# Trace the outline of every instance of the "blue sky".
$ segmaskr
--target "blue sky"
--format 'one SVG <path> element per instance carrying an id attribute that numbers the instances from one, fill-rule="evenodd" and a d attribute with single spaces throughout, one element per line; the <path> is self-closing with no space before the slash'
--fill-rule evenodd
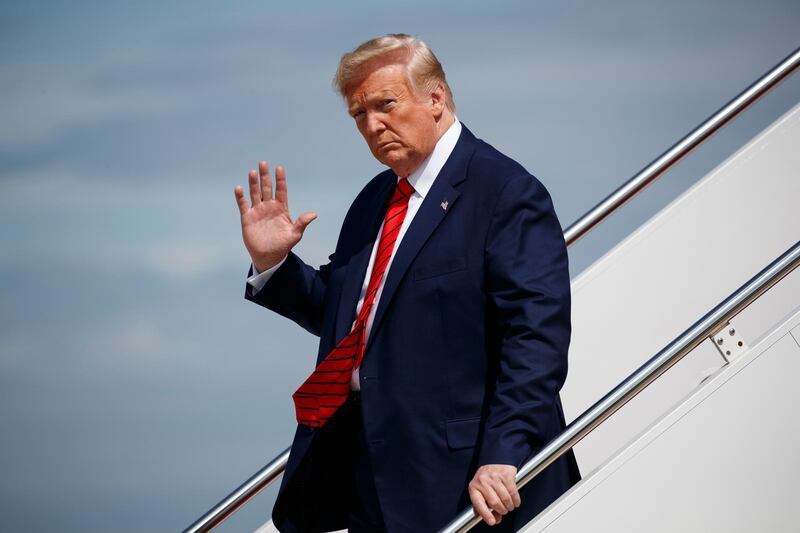
<path id="1" fill-rule="evenodd" d="M 263 2 L 11 2 L 0 5 L 0 398 L 0 512 L 9 531 L 173 531 L 181 529 L 289 444 L 294 427 L 291 394 L 312 368 L 317 342 L 301 329 L 242 299 L 248 259 L 241 243 L 232 189 L 261 158 L 287 166 L 291 212 L 318 212 L 297 250 L 311 264 L 320 264 L 332 250 L 344 212 L 362 185 L 379 170 L 330 84 L 339 56 L 365 39 L 388 32 L 410 32 L 429 43 L 445 66 L 461 119 L 475 133 L 522 163 L 548 187 L 565 227 L 799 45 L 800 5 L 796 1 L 618 2 L 297 2 L 291 5 Z M 573 276 L 799 100 L 800 80 L 790 79 L 570 251 Z M 271 488 L 220 530 L 251 530 L 268 517 L 275 491 Z"/>

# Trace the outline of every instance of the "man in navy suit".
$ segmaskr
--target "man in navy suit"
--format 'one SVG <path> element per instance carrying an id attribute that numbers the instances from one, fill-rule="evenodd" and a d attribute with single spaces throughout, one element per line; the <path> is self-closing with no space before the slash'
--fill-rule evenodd
<path id="1" fill-rule="evenodd" d="M 438 60 L 423 42 L 401 33 L 370 40 L 342 57 L 335 81 L 359 130 L 374 156 L 389 168 L 368 182 L 348 209 L 331 261 L 315 270 L 291 251 L 316 215 L 307 211 L 294 220 L 289 216 L 285 170 L 277 166 L 274 185 L 265 161 L 249 174 L 250 204 L 240 186 L 234 191 L 240 211 L 244 242 L 253 262 L 244 297 L 289 318 L 320 338 L 317 366 L 355 329 L 367 300 L 361 361 L 348 375 L 351 393 L 324 425 L 299 422 L 273 513 L 273 523 L 282 532 L 329 531 L 348 528 L 352 531 L 429 532 L 439 530 L 470 503 L 492 531 L 516 531 L 580 478 L 571 451 L 518 492 L 514 480 L 519 467 L 565 427 L 559 392 L 566 378 L 570 323 L 570 291 L 566 246 L 547 190 L 520 165 L 477 138 L 456 119 L 452 95 Z M 397 190 L 411 185 L 402 217 L 389 217 Z M 397 220 L 393 241 L 378 251 L 379 235 Z M 372 276 L 378 291 L 367 291 Z"/>

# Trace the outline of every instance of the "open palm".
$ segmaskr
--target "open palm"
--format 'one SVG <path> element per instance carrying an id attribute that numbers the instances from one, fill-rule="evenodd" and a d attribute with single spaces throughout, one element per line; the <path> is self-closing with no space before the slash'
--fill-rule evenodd
<path id="1" fill-rule="evenodd" d="M 236 200 L 240 213 L 243 241 L 256 269 L 261 272 L 279 263 L 300 240 L 308 224 L 318 216 L 312 212 L 304 212 L 293 222 L 289 213 L 285 170 L 280 166 L 276 167 L 274 199 L 272 181 L 266 161 L 260 161 L 258 171 L 250 170 L 248 177 L 251 201 L 249 206 L 242 187 L 237 185 L 234 191 Z"/>

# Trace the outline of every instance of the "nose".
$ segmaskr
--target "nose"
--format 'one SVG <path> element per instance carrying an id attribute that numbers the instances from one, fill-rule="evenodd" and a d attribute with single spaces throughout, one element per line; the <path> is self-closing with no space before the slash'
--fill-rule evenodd
<path id="1" fill-rule="evenodd" d="M 367 112 L 366 123 L 368 133 L 373 136 L 379 134 L 385 130 L 385 126 L 379 113 Z"/>

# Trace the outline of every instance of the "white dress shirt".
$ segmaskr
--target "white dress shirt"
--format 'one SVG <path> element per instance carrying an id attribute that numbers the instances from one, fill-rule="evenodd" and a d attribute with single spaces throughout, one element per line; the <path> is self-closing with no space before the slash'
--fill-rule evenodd
<path id="1" fill-rule="evenodd" d="M 397 250 L 410 224 L 437 176 L 454 149 L 461 132 L 462 126 L 456 117 L 454 122 L 439 139 L 432 152 L 408 178 L 408 182 L 415 190 L 409 199 L 407 212 L 400 229 L 390 258 L 378 288 L 367 320 L 365 336 L 367 340 L 385 281 Z M 383 227 L 383 222 L 378 230 L 377 237 L 374 244 L 356 308 L 356 317 L 360 311 L 364 301 L 377 250 L 379 238 Z M 282 265 L 286 258 L 279 263 L 259 274 L 253 266 L 254 274 L 246 280 L 251 285 L 254 293 L 262 289 L 274 272 Z M 351 389 L 360 391 L 359 372 L 355 367 L 351 377 Z"/>

